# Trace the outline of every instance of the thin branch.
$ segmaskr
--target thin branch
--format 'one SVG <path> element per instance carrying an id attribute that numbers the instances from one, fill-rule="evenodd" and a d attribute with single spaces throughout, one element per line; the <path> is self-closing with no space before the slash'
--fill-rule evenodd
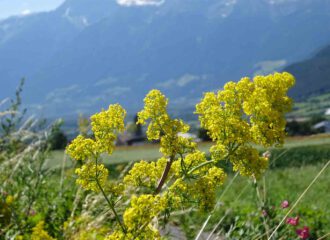
<path id="1" fill-rule="evenodd" d="M 155 194 L 159 194 L 166 180 L 171 168 L 172 164 L 174 160 L 174 157 L 173 154 L 167 162 L 166 166 L 164 170 L 161 178 L 155 191 Z"/>
<path id="2" fill-rule="evenodd" d="M 96 179 L 96 182 L 103 195 L 105 199 L 115 216 L 116 220 L 119 224 L 121 228 L 124 233 L 127 233 L 127 231 L 125 227 L 121 221 L 118 214 L 117 213 L 113 205 L 105 193 L 101 185 L 100 184 L 98 179 Z"/>
<path id="3" fill-rule="evenodd" d="M 98 176 L 98 157 L 95 157 L 96 171 L 95 182 L 96 180 L 97 185 L 105 199 L 110 208 L 114 214 L 116 220 L 120 226 L 122 230 L 126 235 L 127 231 L 125 227 L 120 219 L 119 215 L 118 214 L 115 209 L 113 202 L 110 201 L 110 200 L 104 191 L 104 190 L 99 181 Z"/>

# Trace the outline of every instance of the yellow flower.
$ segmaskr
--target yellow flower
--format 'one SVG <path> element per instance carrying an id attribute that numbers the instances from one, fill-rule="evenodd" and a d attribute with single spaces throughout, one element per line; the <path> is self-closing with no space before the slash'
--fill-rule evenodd
<path id="1" fill-rule="evenodd" d="M 155 189 L 158 182 L 161 177 L 163 171 L 165 167 L 167 161 L 166 158 L 162 158 L 155 162 L 151 162 L 149 163 L 143 160 L 139 162 L 134 164 L 134 165 L 127 175 L 124 178 L 124 183 L 129 186 L 140 187 L 145 187 Z"/>
<path id="2" fill-rule="evenodd" d="M 108 110 L 103 110 L 99 113 L 93 115 L 91 118 L 92 131 L 93 131 L 97 142 L 100 143 L 99 146 L 101 152 L 107 152 L 108 154 L 112 154 L 114 147 L 114 142 L 116 139 L 118 133 L 123 131 L 125 127 L 124 126 L 124 120 L 126 115 L 126 111 L 118 104 L 114 104 L 109 106 Z"/>
<path id="3" fill-rule="evenodd" d="M 237 151 L 231 156 L 230 157 L 230 161 L 232 162 L 234 171 L 239 171 L 241 175 L 246 176 L 252 176 L 256 178 L 259 178 L 263 172 L 267 169 L 268 165 L 268 159 L 264 157 L 260 157 L 259 154 L 258 150 L 250 146 L 242 146 L 237 149 Z"/>
<path id="4" fill-rule="evenodd" d="M 12 195 L 8 195 L 5 200 L 5 201 L 7 205 L 11 205 L 14 201 L 14 197 Z"/>
<path id="5" fill-rule="evenodd" d="M 77 184 L 78 184 L 82 186 L 85 190 L 90 190 L 95 192 L 99 192 L 100 190 L 100 185 L 103 189 L 105 187 L 107 179 L 108 179 L 108 171 L 103 164 L 99 164 L 97 165 L 93 163 L 88 163 L 79 168 L 77 168 L 75 172 L 80 177 L 76 180 Z"/>
<path id="6" fill-rule="evenodd" d="M 126 209 L 123 216 L 125 225 L 129 232 L 133 232 L 138 231 L 141 226 L 145 225 L 151 227 L 150 223 L 153 218 L 159 215 L 161 211 L 163 211 L 166 207 L 166 200 L 158 195 L 144 194 L 139 196 L 133 196 L 131 199 L 131 207 Z"/>
<path id="7" fill-rule="evenodd" d="M 91 118 L 92 132 L 93 130 L 95 136 L 95 140 L 88 138 L 86 138 L 80 135 L 73 140 L 71 144 L 67 147 L 66 151 L 69 156 L 77 160 L 85 160 L 95 158 L 97 158 L 100 154 L 105 152 L 109 154 L 112 154 L 114 147 L 114 143 L 117 137 L 117 133 L 124 131 L 124 121 L 126 114 L 126 112 L 120 105 L 116 104 L 109 106 L 108 110 L 103 110 L 99 113 L 93 115 Z"/>
<path id="8" fill-rule="evenodd" d="M 48 235 L 47 231 L 44 230 L 44 221 L 40 221 L 32 230 L 31 240 L 53 240 L 55 239 Z"/>
<path id="9" fill-rule="evenodd" d="M 213 160 L 217 161 L 229 155 L 235 171 L 239 171 L 242 175 L 258 177 L 267 167 L 267 159 L 260 157 L 256 149 L 250 147 L 254 144 L 261 145 L 265 147 L 283 144 L 285 133 L 285 114 L 291 109 L 292 101 L 287 95 L 289 88 L 293 86 L 295 81 L 294 77 L 288 73 L 284 72 L 266 76 L 256 76 L 252 81 L 248 78 L 242 78 L 238 83 L 230 82 L 225 85 L 223 89 L 216 94 L 210 92 L 206 94 L 200 103 L 196 105 L 196 112 L 203 128 L 207 129 L 209 136 L 217 143 L 211 149 L 211 155 Z"/>
<path id="10" fill-rule="evenodd" d="M 195 148 L 192 143 L 186 141 L 181 137 L 178 136 L 179 133 L 185 133 L 189 131 L 189 126 L 179 119 L 171 119 L 167 112 L 167 108 L 168 100 L 159 90 L 151 90 L 147 95 L 144 100 L 145 105 L 143 110 L 138 113 L 138 123 L 145 124 L 150 121 L 147 131 L 147 136 L 149 140 L 160 140 L 160 144 L 161 146 L 160 150 L 164 155 L 168 157 L 172 157 L 187 147 Z"/>
<path id="11" fill-rule="evenodd" d="M 86 160 L 90 159 L 98 154 L 98 148 L 97 144 L 94 140 L 87 138 L 86 138 L 81 135 L 80 135 L 74 139 L 68 147 L 67 146 L 66 153 L 72 158 L 78 160 Z"/>
<path id="12" fill-rule="evenodd" d="M 215 93 L 210 92 L 205 94 L 203 99 L 196 106 L 196 112 L 203 127 L 215 143 L 210 150 L 212 160 L 208 160 L 203 152 L 197 150 L 196 144 L 190 139 L 184 138 L 179 134 L 189 132 L 189 126 L 180 119 L 172 119 L 167 111 L 168 99 L 158 90 L 151 90 L 144 99 L 144 109 L 138 113 L 138 123 L 147 125 L 147 136 L 149 140 L 158 140 L 163 157 L 154 162 L 141 161 L 135 164 L 124 178 L 123 183 L 116 183 L 107 184 L 108 170 L 101 164 L 97 164 L 100 154 L 105 152 L 111 154 L 114 148 L 114 143 L 118 133 L 124 130 L 125 110 L 118 104 L 110 105 L 108 109 L 96 114 L 91 117 L 92 130 L 95 136 L 95 140 L 78 136 L 67 149 L 68 154 L 75 159 L 90 160 L 75 172 L 79 176 L 77 183 L 87 190 L 98 192 L 101 187 L 110 192 L 117 197 L 121 194 L 128 193 L 134 188 L 135 194 L 131 197 L 130 206 L 126 208 L 122 216 L 123 222 L 117 217 L 118 225 L 106 239 L 160 239 L 161 237 L 153 222 L 161 214 L 166 214 L 177 209 L 198 205 L 201 210 L 211 210 L 215 203 L 216 189 L 224 183 L 226 175 L 222 168 L 217 167 L 218 161 L 227 159 L 232 163 L 233 169 L 242 175 L 257 178 L 261 176 L 268 166 L 268 157 L 259 155 L 256 145 L 261 145 L 265 147 L 282 144 L 285 136 L 285 114 L 291 109 L 292 101 L 287 95 L 288 89 L 294 85 L 294 77 L 288 73 L 276 73 L 268 76 L 257 76 L 252 79 L 243 78 L 238 82 L 228 82 L 223 89 Z"/>

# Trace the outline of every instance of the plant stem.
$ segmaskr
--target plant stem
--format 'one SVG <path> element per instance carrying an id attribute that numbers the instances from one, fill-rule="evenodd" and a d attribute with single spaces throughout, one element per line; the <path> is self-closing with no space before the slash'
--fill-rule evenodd
<path id="1" fill-rule="evenodd" d="M 95 158 L 96 169 L 96 173 L 95 180 L 99 189 L 100 189 L 105 199 L 115 216 L 116 221 L 117 221 L 120 226 L 122 230 L 126 235 L 127 231 L 125 227 L 119 217 L 118 213 L 116 212 L 114 204 L 110 200 L 104 191 L 104 190 L 101 185 L 98 178 L 98 169 L 97 171 L 98 165 L 98 157 Z"/>
<path id="2" fill-rule="evenodd" d="M 189 171 L 188 174 L 188 175 L 193 173 L 195 171 L 204 166 L 215 162 L 214 160 L 209 160 L 211 161 L 207 161 L 200 164 L 201 165 L 196 166 Z"/>
<path id="3" fill-rule="evenodd" d="M 103 195 L 105 199 L 115 216 L 116 220 L 120 226 L 123 232 L 126 233 L 127 233 L 127 231 L 120 219 L 118 214 L 117 213 L 113 204 L 109 199 L 105 193 L 101 185 L 100 184 L 98 179 L 96 179 L 96 182 Z"/>
<path id="4" fill-rule="evenodd" d="M 161 178 L 155 191 L 155 194 L 159 194 L 165 182 L 170 170 L 172 164 L 174 160 L 174 157 L 173 154 L 167 162 L 166 166 L 164 170 Z"/>

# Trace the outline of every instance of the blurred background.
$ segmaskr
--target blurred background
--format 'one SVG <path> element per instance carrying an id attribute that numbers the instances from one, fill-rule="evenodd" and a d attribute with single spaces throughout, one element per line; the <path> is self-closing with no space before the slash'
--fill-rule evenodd
<path id="1" fill-rule="evenodd" d="M 288 71 L 296 77 L 297 83 L 290 93 L 297 103 L 294 111 L 288 118 L 303 121 L 312 116 L 325 117 L 330 104 L 330 0 L 147 0 L 1 0 L 0 5 L 0 99 L 12 96 L 22 77 L 26 79 L 23 94 L 23 103 L 32 113 L 48 118 L 64 118 L 66 122 L 75 121 L 80 113 L 89 115 L 112 103 L 119 102 L 127 109 L 131 117 L 141 108 L 145 94 L 151 89 L 158 88 L 170 98 L 171 112 L 187 120 L 195 119 L 192 113 L 196 103 L 202 96 L 203 92 L 221 89 L 224 83 L 231 80 L 236 81 L 245 76 L 252 77 L 257 74 L 267 74 L 276 71 Z"/>
<path id="2" fill-rule="evenodd" d="M 267 225 L 275 227 L 288 211 L 282 204 L 290 205 L 291 217 L 300 218 L 300 225 L 284 223 L 279 230 L 285 239 L 330 239 L 330 168 L 330 127 L 330 0 L 0 0 L 0 233 L 0 239 L 31 239 L 30 232 L 45 221 L 45 228 L 51 236 L 60 239 L 96 239 L 90 236 L 99 232 L 103 237 L 114 229 L 108 217 L 96 217 L 100 212 L 109 213 L 99 198 L 84 197 L 75 183 L 74 168 L 81 165 L 80 161 L 71 161 L 63 150 L 78 134 L 93 138 L 88 117 L 113 103 L 120 103 L 128 112 L 125 132 L 118 135 L 116 150 L 111 156 L 105 155 L 101 157 L 110 173 L 111 182 L 117 184 L 137 160 L 154 161 L 162 156 L 157 141 L 149 142 L 145 135 L 145 126 L 136 125 L 136 114 L 143 106 L 143 98 L 152 88 L 160 89 L 169 99 L 170 116 L 182 118 L 191 126 L 190 132 L 180 135 L 194 140 L 210 160 L 209 148 L 214 144 L 193 113 L 204 92 L 220 90 L 227 81 L 239 81 L 242 77 L 286 71 L 296 76 L 296 84 L 288 93 L 295 101 L 293 111 L 286 116 L 288 136 L 283 147 L 258 148 L 260 155 L 269 154 L 269 169 L 258 184 L 235 174 L 229 161 L 220 161 L 218 165 L 228 173 L 228 181 L 217 192 L 217 203 L 211 215 L 190 209 L 174 217 L 169 229 L 176 234 L 174 239 L 194 239 L 199 232 L 214 240 L 214 232 L 222 239 L 269 239 Z M 299 236 L 303 226 L 307 227 L 308 237 Z M 301 200 L 298 205 L 293 205 L 297 199 Z M 26 238 L 17 238 L 24 233 Z"/>

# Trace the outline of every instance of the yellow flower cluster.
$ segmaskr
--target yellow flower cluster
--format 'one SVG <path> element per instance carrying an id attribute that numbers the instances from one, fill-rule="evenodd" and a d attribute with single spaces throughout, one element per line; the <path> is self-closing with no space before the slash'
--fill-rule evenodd
<path id="1" fill-rule="evenodd" d="M 166 110 L 168 102 L 168 99 L 158 90 L 151 90 L 147 95 L 144 100 L 144 109 L 138 113 L 138 123 L 143 124 L 145 124 L 148 119 L 155 120 L 168 117 L 167 110 Z M 158 135 L 157 138 L 153 138 L 158 140 L 159 136 Z"/>
<path id="2" fill-rule="evenodd" d="M 118 197 L 122 195 L 125 189 L 125 185 L 123 183 L 119 182 L 109 182 L 105 183 L 105 186 L 102 186 L 106 192 L 110 192 L 111 193 L 113 197 Z"/>
<path id="3" fill-rule="evenodd" d="M 154 162 L 149 162 L 143 161 L 143 160 L 137 163 L 135 163 L 131 170 L 129 172 L 124 178 L 124 182 L 127 186 L 151 188 L 151 190 L 155 190 L 157 184 L 161 176 L 167 162 L 167 158 L 160 158 L 158 161 Z"/>
<path id="4" fill-rule="evenodd" d="M 41 221 L 32 229 L 31 240 L 54 240 L 44 229 L 44 221 Z"/>
<path id="5" fill-rule="evenodd" d="M 276 74 L 265 76 L 256 76 L 252 81 L 248 78 L 243 78 L 237 83 L 231 82 L 227 83 L 217 94 L 212 92 L 206 93 L 204 97 L 200 103 L 196 105 L 196 112 L 199 116 L 200 121 L 203 128 L 207 129 L 208 133 L 215 143 L 211 150 L 212 159 L 216 161 L 229 157 L 233 164 L 235 171 L 239 171 L 242 175 L 251 176 L 259 176 L 267 167 L 267 159 L 259 157 L 257 150 L 250 147 L 254 144 L 259 144 L 265 147 L 282 144 L 285 136 L 285 114 L 291 109 L 292 101 L 287 95 L 288 89 L 293 86 L 295 81 L 293 76 L 288 73 L 274 73 Z"/>
<path id="6" fill-rule="evenodd" d="M 192 187 L 193 190 L 195 187 L 195 191 L 193 193 L 193 198 L 198 199 L 199 203 L 199 208 L 203 210 L 211 210 L 214 206 L 216 198 L 215 199 L 215 194 L 217 187 L 223 184 L 226 178 L 226 175 L 223 170 L 215 166 L 208 169 L 207 173 L 200 177 Z"/>
<path id="7" fill-rule="evenodd" d="M 80 135 L 68 146 L 66 151 L 68 155 L 77 160 L 86 160 L 97 157 L 102 153 L 112 154 L 114 147 L 114 142 L 116 138 L 118 132 L 122 132 L 124 129 L 124 121 L 126 114 L 126 112 L 120 105 L 116 104 L 109 106 L 108 110 L 104 110 L 92 116 L 91 119 L 92 130 L 95 136 L 95 140 Z"/>
<path id="8" fill-rule="evenodd" d="M 262 76 L 257 76 L 253 79 L 254 83 L 254 88 L 247 99 L 244 101 L 243 110 L 250 118 L 252 139 L 258 144 L 266 146 L 270 146 L 277 143 L 282 144 L 284 140 L 285 134 L 284 130 L 285 126 L 285 121 L 284 114 L 291 110 L 292 104 L 292 100 L 287 95 L 287 90 L 294 85 L 295 81 L 294 77 L 290 74 L 285 72 L 283 73 L 275 73 L 274 75 Z"/>
<path id="9" fill-rule="evenodd" d="M 102 153 L 112 154 L 114 147 L 114 143 L 117 137 L 118 132 L 122 132 L 124 129 L 124 119 L 126 115 L 126 111 L 118 104 L 114 104 L 109 106 L 108 110 L 104 110 L 92 116 L 91 119 L 92 130 L 96 139 L 87 138 L 81 135 L 75 138 L 67 148 L 66 153 L 71 157 L 77 160 L 87 161 L 87 163 L 80 168 L 76 169 L 76 173 L 79 177 L 76 182 L 87 190 L 91 190 L 96 192 L 100 191 L 100 187 L 104 188 L 106 185 L 106 181 L 108 177 L 108 171 L 103 164 L 99 164 L 97 161 Z M 111 188 L 111 189 L 116 191 L 114 193 L 122 191 L 121 189 Z"/>
<path id="10" fill-rule="evenodd" d="M 80 168 L 76 168 L 75 172 L 79 177 L 76 181 L 76 183 L 80 185 L 86 190 L 91 190 L 95 192 L 99 192 L 100 190 L 100 186 L 103 187 L 107 184 L 106 183 L 108 176 L 108 171 L 103 164 L 97 164 L 97 165 L 91 162 L 85 164 Z"/>
<path id="11" fill-rule="evenodd" d="M 204 153 L 197 151 L 194 153 L 188 154 L 184 159 L 175 161 L 173 164 L 173 167 L 176 171 L 176 176 L 182 176 L 181 170 L 183 169 L 187 172 L 184 178 L 178 178 L 174 183 L 169 189 L 169 193 L 180 198 L 180 202 L 188 204 L 192 202 L 197 202 L 200 209 L 205 210 L 211 209 L 214 205 L 216 188 L 223 184 L 225 180 L 226 175 L 222 169 L 210 164 L 206 158 Z"/>
<path id="12" fill-rule="evenodd" d="M 118 230 L 106 238 L 108 240 L 123 239 L 145 239 L 143 240 L 152 239 L 160 239 L 160 235 L 157 229 L 151 223 L 154 218 L 158 216 L 161 212 L 165 210 L 166 206 L 166 201 L 167 200 L 158 195 L 145 194 L 138 196 L 132 196 L 131 201 L 131 206 L 125 210 L 123 217 L 124 219 L 124 223 L 128 233 L 124 233 Z"/>
<path id="13" fill-rule="evenodd" d="M 127 208 L 123 216 L 125 225 L 128 231 L 135 231 L 139 229 L 143 224 L 148 223 L 155 217 L 160 214 L 160 212 L 164 210 L 166 206 L 166 202 L 161 196 L 157 195 L 148 194 L 144 194 L 139 196 L 133 196 L 131 199 L 131 207 Z"/>
<path id="14" fill-rule="evenodd" d="M 242 84 L 236 84 L 232 82 L 228 82 L 225 86 L 223 91 L 219 91 L 218 94 L 211 92 L 206 93 L 204 97 L 200 103 L 196 105 L 196 113 L 199 114 L 199 118 L 202 127 L 208 130 L 208 133 L 213 140 L 225 145 L 228 145 L 233 142 L 242 143 L 248 141 L 250 136 L 249 131 L 249 126 L 248 122 L 242 118 L 241 108 L 242 109 L 242 98 L 241 94 L 238 94 L 236 88 Z"/>
<path id="15" fill-rule="evenodd" d="M 207 162 L 207 160 L 204 152 L 196 151 L 195 152 L 187 154 L 184 158 L 181 158 L 173 163 L 172 168 L 174 169 L 176 176 L 182 176 L 182 171 L 184 171 L 186 173 L 193 169 L 195 167 L 203 163 Z M 192 173 L 195 174 L 196 174 L 208 168 L 208 166 L 203 167 L 205 168 L 200 168 L 197 170 Z"/>
<path id="16" fill-rule="evenodd" d="M 213 93 L 206 93 L 201 102 L 196 105 L 196 112 L 199 116 L 201 126 L 207 130 L 209 135 L 216 144 L 210 148 L 211 160 L 207 159 L 204 153 L 197 150 L 197 145 L 190 139 L 184 138 L 179 134 L 189 132 L 189 126 L 179 119 L 172 119 L 167 112 L 168 99 L 158 90 L 153 90 L 148 93 L 144 100 L 145 105 L 143 110 L 138 113 L 138 124 L 148 124 L 147 134 L 148 140 L 160 140 L 160 151 L 164 156 L 155 162 L 140 161 L 133 166 L 120 184 L 106 184 L 108 176 L 108 171 L 102 164 L 98 164 L 99 155 L 104 152 L 112 154 L 117 133 L 124 130 L 124 119 L 127 112 L 119 105 L 110 105 L 108 109 L 91 117 L 92 130 L 96 139 L 89 139 L 79 135 L 67 149 L 68 154 L 75 159 L 90 160 L 75 172 L 79 175 L 77 182 L 85 189 L 97 192 L 102 188 L 112 192 L 112 197 L 125 193 L 130 195 L 130 190 L 134 189 L 136 195 L 131 196 L 130 206 L 126 208 L 121 218 L 115 209 L 115 202 L 108 201 L 118 224 L 106 239 L 160 239 L 161 237 L 153 222 L 162 213 L 166 219 L 169 212 L 196 204 L 203 210 L 210 210 L 214 205 L 216 188 L 224 183 L 226 176 L 225 172 L 217 166 L 218 161 L 227 159 L 232 163 L 234 171 L 238 171 L 244 176 L 260 177 L 268 165 L 268 158 L 260 156 L 254 145 L 261 145 L 267 147 L 282 143 L 285 135 L 285 113 L 290 110 L 292 103 L 291 99 L 287 96 L 287 90 L 294 85 L 294 77 L 287 73 L 278 73 L 264 77 L 258 76 L 253 79 L 243 78 L 238 83 L 230 82 L 225 85 L 223 90 Z"/>
<path id="17" fill-rule="evenodd" d="M 228 155 L 228 151 L 225 145 L 224 145 L 220 143 L 213 145 L 210 149 L 211 157 L 213 161 L 218 162 L 220 160 L 224 160 Z"/>
<path id="18" fill-rule="evenodd" d="M 268 158 L 259 156 L 259 154 L 258 150 L 250 146 L 247 146 L 241 145 L 229 158 L 233 165 L 233 170 L 235 171 L 239 171 L 242 176 L 252 176 L 256 178 L 259 178 L 267 168 L 268 166 Z"/>
<path id="19" fill-rule="evenodd" d="M 144 100 L 145 105 L 143 110 L 138 113 L 138 123 L 142 124 L 146 124 L 147 121 L 150 120 L 147 131 L 147 136 L 149 140 L 156 140 L 160 139 L 160 143 L 161 147 L 160 150 L 164 155 L 169 157 L 174 155 L 184 148 L 188 147 L 192 148 L 194 146 L 191 144 L 182 137 L 178 136 L 178 133 L 185 133 L 189 131 L 189 126 L 181 120 L 177 119 L 171 119 L 167 112 L 167 108 L 168 100 L 159 90 L 151 90 L 147 95 Z"/>
<path id="20" fill-rule="evenodd" d="M 98 154 L 98 148 L 97 144 L 94 140 L 87 138 L 86 138 L 81 135 L 80 135 L 75 138 L 67 148 L 66 151 L 67 154 L 74 159 L 79 160 L 85 160 L 83 161 L 90 159 Z"/>
<path id="21" fill-rule="evenodd" d="M 109 106 L 108 110 L 104 110 L 92 116 L 91 119 L 92 130 L 95 136 L 96 141 L 98 142 L 102 152 L 106 152 L 111 155 L 114 148 L 114 142 L 116 138 L 118 132 L 122 132 L 124 129 L 124 120 L 126 115 L 126 111 L 118 104 L 114 104 Z"/>

